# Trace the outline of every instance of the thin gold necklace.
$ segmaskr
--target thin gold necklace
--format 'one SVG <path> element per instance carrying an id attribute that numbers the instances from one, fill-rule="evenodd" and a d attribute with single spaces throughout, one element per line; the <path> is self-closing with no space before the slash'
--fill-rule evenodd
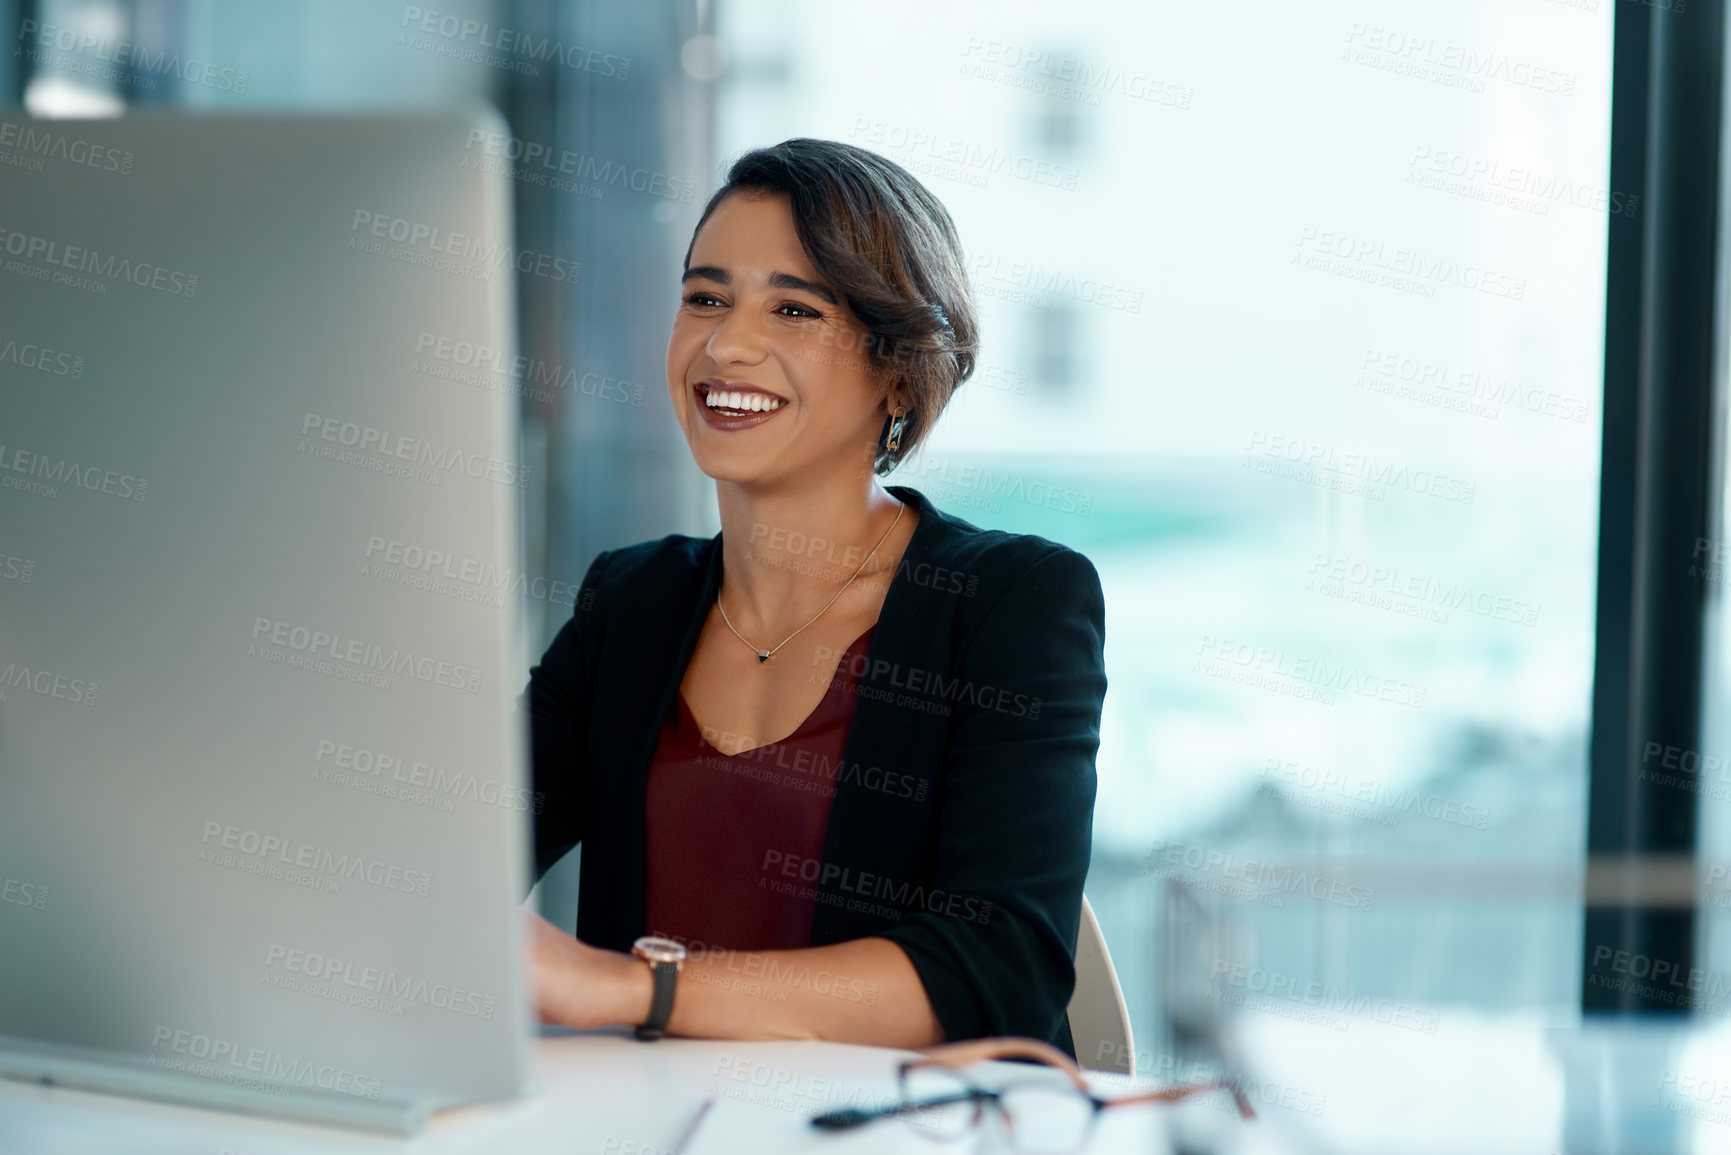
<path id="1" fill-rule="evenodd" d="M 761 649 L 744 638 L 729 620 L 717 594 L 716 606 L 729 630 L 755 653 L 760 664 L 765 663 L 776 652 L 827 612 L 864 569 L 893 530 L 908 506 L 903 503 L 891 525 L 852 575 L 825 607 L 806 623 L 797 629 L 774 648 L 767 650 Z"/>

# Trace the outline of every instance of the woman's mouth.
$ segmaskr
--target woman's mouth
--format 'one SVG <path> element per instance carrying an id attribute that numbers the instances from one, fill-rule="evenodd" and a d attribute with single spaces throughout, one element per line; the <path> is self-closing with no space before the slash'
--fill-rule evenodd
<path id="1" fill-rule="evenodd" d="M 789 405 L 784 398 L 741 382 L 733 382 L 707 377 L 693 386 L 699 409 L 706 423 L 714 428 L 731 431 L 755 426 L 769 419 Z"/>

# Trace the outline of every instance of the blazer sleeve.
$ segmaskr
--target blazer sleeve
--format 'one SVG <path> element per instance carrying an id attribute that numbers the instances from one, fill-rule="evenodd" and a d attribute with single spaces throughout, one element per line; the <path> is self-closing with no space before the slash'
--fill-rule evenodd
<path id="1" fill-rule="evenodd" d="M 590 722 L 594 665 L 603 613 L 599 585 L 611 555 L 606 550 L 594 559 L 575 598 L 572 617 L 565 622 L 537 665 L 530 670 L 526 694 L 529 719 L 532 787 L 535 804 L 533 831 L 534 880 L 538 882 L 545 872 L 583 838 L 585 771 L 584 758 Z"/>
<path id="2" fill-rule="evenodd" d="M 1075 982 L 1073 958 L 1090 855 L 1099 729 L 1105 691 L 1103 591 L 1091 561 L 1076 551 L 1061 548 L 1039 559 L 1012 582 L 963 644 L 956 672 L 960 687 L 943 766 L 938 855 L 931 900 L 884 934 L 909 954 L 949 1040 L 1010 1034 L 1051 1040 L 1058 1035 Z"/>

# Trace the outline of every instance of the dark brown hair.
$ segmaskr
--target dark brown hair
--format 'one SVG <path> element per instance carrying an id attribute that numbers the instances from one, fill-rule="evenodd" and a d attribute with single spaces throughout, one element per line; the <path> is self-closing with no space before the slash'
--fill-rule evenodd
<path id="1" fill-rule="evenodd" d="M 899 450 L 892 455 L 884 447 L 891 422 L 880 432 L 873 467 L 876 473 L 887 473 L 922 441 L 958 387 L 974 370 L 979 326 L 956 227 L 942 204 L 907 170 L 880 155 L 852 145 L 814 138 L 796 138 L 745 153 L 730 166 L 724 184 L 708 199 L 684 259 L 688 269 L 696 236 L 718 205 L 734 193 L 787 194 L 802 249 L 821 277 L 838 291 L 868 331 L 864 350 L 874 371 L 894 366 L 913 394 Z"/>

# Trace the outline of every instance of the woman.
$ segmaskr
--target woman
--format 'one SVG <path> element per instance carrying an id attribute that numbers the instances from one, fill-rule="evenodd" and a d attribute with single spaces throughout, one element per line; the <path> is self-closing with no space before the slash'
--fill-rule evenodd
<path id="1" fill-rule="evenodd" d="M 600 554 L 589 569 L 574 613 L 531 674 L 537 878 L 576 843 L 584 843 L 576 939 L 530 915 L 532 977 L 542 1018 L 575 1027 L 638 1023 L 641 1037 L 814 1038 L 908 1048 L 985 1035 L 1036 1036 L 1073 1053 L 1065 1014 L 1089 852 L 1103 675 L 1103 593 L 1087 558 L 1041 537 L 982 530 L 938 511 L 916 490 L 876 482 L 921 441 L 975 362 L 976 324 L 957 233 L 941 204 L 903 168 L 855 146 L 800 138 L 744 155 L 706 206 L 689 247 L 667 357 L 669 397 L 697 464 L 716 484 L 722 532 L 711 541 L 678 535 Z"/>

